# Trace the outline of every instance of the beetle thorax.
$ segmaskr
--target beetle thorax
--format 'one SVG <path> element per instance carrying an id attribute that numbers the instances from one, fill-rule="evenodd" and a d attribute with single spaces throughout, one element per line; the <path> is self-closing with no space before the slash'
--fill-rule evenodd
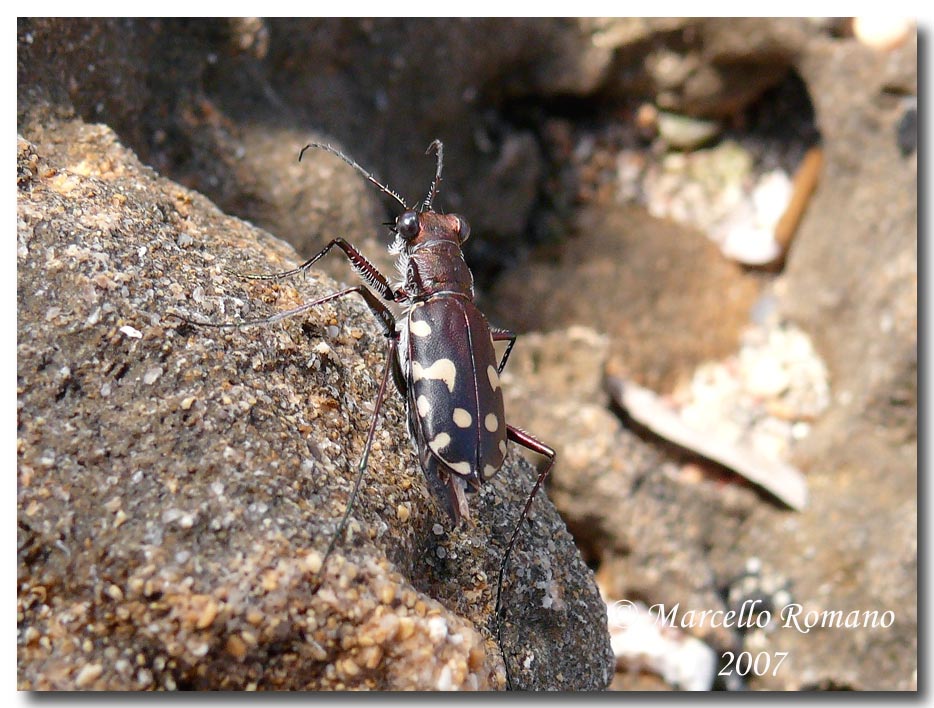
<path id="1" fill-rule="evenodd" d="M 442 292 L 463 295 L 473 300 L 473 278 L 458 245 L 447 241 L 425 243 L 417 250 L 409 255 L 406 271 L 406 291 L 412 299 L 421 300 Z"/>

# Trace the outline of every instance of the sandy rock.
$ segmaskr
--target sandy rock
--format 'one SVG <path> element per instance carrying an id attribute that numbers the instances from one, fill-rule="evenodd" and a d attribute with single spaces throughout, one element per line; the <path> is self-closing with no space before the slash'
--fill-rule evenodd
<path id="1" fill-rule="evenodd" d="M 254 285 L 230 276 L 224 268 L 275 271 L 295 262 L 295 253 L 276 239 L 220 212 L 206 198 L 154 175 L 106 128 L 72 121 L 34 128 L 35 143 L 18 140 L 18 262 L 19 676 L 21 688 L 489 689 L 503 687 L 505 676 L 491 616 L 498 558 L 531 481 L 529 467 L 513 457 L 496 484 L 476 501 L 476 526 L 437 535 L 429 530 L 438 520 L 404 430 L 403 407 L 395 395 L 387 402 L 361 498 L 334 556 L 322 569 L 321 558 L 345 507 L 384 357 L 382 336 L 361 302 L 343 301 L 282 325 L 238 330 L 199 329 L 173 318 L 170 313 L 230 322 L 279 309 L 339 287 L 323 275 L 310 275 L 305 283 Z M 507 572 L 505 646 L 516 686 L 602 688 L 609 682 L 609 652 L 602 603 L 560 520 L 542 495 Z M 568 656 L 590 657 L 597 650 L 604 662 L 568 663 Z M 536 638 L 544 629 L 565 639 L 544 643 Z M 539 590 L 539 569 L 547 566 L 549 587 Z M 542 592 L 561 595 L 562 603 L 542 603 Z M 530 651 L 536 661 L 521 667 Z"/>

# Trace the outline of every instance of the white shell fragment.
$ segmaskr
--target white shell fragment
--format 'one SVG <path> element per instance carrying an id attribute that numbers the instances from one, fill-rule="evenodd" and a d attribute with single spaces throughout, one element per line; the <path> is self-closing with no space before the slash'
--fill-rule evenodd
<path id="1" fill-rule="evenodd" d="M 663 404 L 656 394 L 631 382 L 609 377 L 607 384 L 610 394 L 631 415 L 633 419 L 661 437 L 701 456 L 725 466 L 767 491 L 796 511 L 803 509 L 807 502 L 807 490 L 805 476 L 794 467 L 775 459 L 766 458 L 742 443 L 732 443 L 712 437 L 709 432 L 700 432 L 686 423 L 673 411 Z"/>
<path id="2" fill-rule="evenodd" d="M 739 209 L 738 213 L 750 212 L 743 217 L 737 217 L 724 223 L 720 228 L 721 250 L 727 257 L 747 265 L 762 265 L 770 263 L 781 255 L 782 248 L 775 238 L 775 230 L 790 202 L 792 194 L 792 182 L 788 175 L 778 169 L 760 178 L 759 182 L 752 191 L 750 204 L 747 210 Z"/>
<path id="3" fill-rule="evenodd" d="M 619 664 L 628 667 L 646 669 L 660 676 L 670 685 L 683 690 L 694 691 L 710 691 L 713 685 L 717 664 L 717 654 L 711 647 L 701 640 L 664 624 L 663 619 L 652 613 L 643 603 L 624 600 L 612 603 L 607 602 L 608 623 L 612 650 Z"/>

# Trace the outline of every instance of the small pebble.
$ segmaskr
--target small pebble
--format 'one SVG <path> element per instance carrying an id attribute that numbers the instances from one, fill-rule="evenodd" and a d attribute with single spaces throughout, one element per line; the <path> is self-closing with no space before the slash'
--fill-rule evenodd
<path id="1" fill-rule="evenodd" d="M 635 123 L 637 127 L 644 136 L 650 136 L 657 130 L 659 114 L 658 109 L 652 103 L 644 103 L 638 107 L 635 117 Z"/>
<path id="2" fill-rule="evenodd" d="M 763 397 L 770 397 L 780 395 L 790 384 L 790 375 L 776 356 L 768 355 L 757 357 L 746 364 L 743 372 L 746 390 L 754 396 Z"/>
<path id="3" fill-rule="evenodd" d="M 197 620 L 196 625 L 196 629 L 204 629 L 210 626 L 214 621 L 217 616 L 219 609 L 218 605 L 213 599 L 209 599 L 202 610 Z"/>
<path id="4" fill-rule="evenodd" d="M 316 574 L 321 570 L 322 564 L 322 555 L 316 551 L 311 551 L 305 556 L 304 563 L 305 568 L 308 572 Z"/>
<path id="5" fill-rule="evenodd" d="M 781 249 L 775 239 L 772 231 L 754 227 L 744 224 L 730 229 L 721 245 L 721 252 L 728 258 L 742 264 L 753 266 L 763 265 L 773 262 L 781 253 Z"/>
<path id="6" fill-rule="evenodd" d="M 103 671 L 103 666 L 99 664 L 89 664 L 82 667 L 75 680 L 75 685 L 79 688 L 86 688 L 91 685 L 94 681 L 102 675 Z"/>
<path id="7" fill-rule="evenodd" d="M 234 634 L 229 636 L 226 643 L 226 651 L 239 661 L 246 657 L 247 650 L 247 645 L 238 635 Z"/>
<path id="8" fill-rule="evenodd" d="M 668 145 L 676 149 L 687 150 L 695 149 L 708 142 L 718 135 L 721 129 L 719 122 L 712 120 L 706 120 L 659 110 L 657 117 L 657 127 L 659 135 Z"/>

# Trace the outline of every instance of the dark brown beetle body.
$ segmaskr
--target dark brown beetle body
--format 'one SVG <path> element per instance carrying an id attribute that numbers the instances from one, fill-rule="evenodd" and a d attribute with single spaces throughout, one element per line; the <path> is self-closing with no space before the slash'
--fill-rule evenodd
<path id="1" fill-rule="evenodd" d="M 399 354 L 406 395 L 409 430 L 430 489 L 455 523 L 470 516 L 464 491 L 475 491 L 502 467 L 507 448 L 505 414 L 492 335 L 488 321 L 473 303 L 473 279 L 460 250 L 470 231 L 465 220 L 457 215 L 443 215 L 428 211 L 421 214 L 408 212 L 400 217 L 397 242 L 392 249 L 400 254 L 399 269 L 406 274 L 402 290 L 409 308 L 399 328 L 401 339 Z M 417 234 L 407 241 L 406 233 Z M 411 226 L 403 229 L 407 218 Z"/>

